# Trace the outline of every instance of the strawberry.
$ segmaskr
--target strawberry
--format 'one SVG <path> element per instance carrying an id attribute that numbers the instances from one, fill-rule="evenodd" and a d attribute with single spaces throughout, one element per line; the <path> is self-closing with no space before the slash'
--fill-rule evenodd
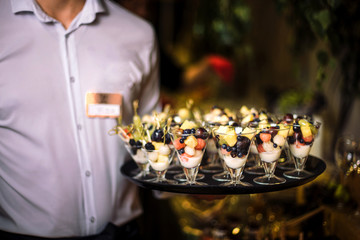
<path id="1" fill-rule="evenodd" d="M 202 150 L 206 145 L 206 141 L 200 138 L 197 138 L 197 144 L 195 148 L 197 150 Z"/>
<path id="2" fill-rule="evenodd" d="M 262 144 L 258 144 L 257 149 L 259 154 L 260 153 L 265 152 L 265 151 Z"/>
<path id="3" fill-rule="evenodd" d="M 180 160 L 184 162 L 188 162 L 188 159 L 192 157 L 192 156 L 186 153 L 184 153 L 180 155 Z"/>
<path id="4" fill-rule="evenodd" d="M 270 133 L 260 133 L 260 138 L 263 142 L 267 142 L 271 140 L 271 136 L 272 137 Z"/>
<path id="5" fill-rule="evenodd" d="M 226 156 L 226 155 L 230 155 L 230 151 L 229 153 L 226 149 L 221 148 L 221 153 Z"/>
<path id="6" fill-rule="evenodd" d="M 309 143 L 313 141 L 313 137 L 311 134 L 310 136 L 304 137 L 303 138 L 305 142 Z"/>
<path id="7" fill-rule="evenodd" d="M 185 147 L 185 143 L 181 143 L 180 140 L 182 138 L 177 138 L 174 142 L 173 140 L 173 144 L 176 150 L 177 149 L 178 150 L 184 148 Z"/>

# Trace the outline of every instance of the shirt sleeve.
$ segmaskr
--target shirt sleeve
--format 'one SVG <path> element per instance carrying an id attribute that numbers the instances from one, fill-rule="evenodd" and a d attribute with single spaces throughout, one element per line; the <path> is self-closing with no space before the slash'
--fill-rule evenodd
<path id="1" fill-rule="evenodd" d="M 141 85 L 141 89 L 139 99 L 139 107 L 138 111 L 139 115 L 150 114 L 154 110 L 161 111 L 160 94 L 160 90 L 159 67 L 159 57 L 157 41 L 155 35 L 154 30 L 153 33 L 152 41 L 149 48 L 146 51 L 145 57 L 145 61 L 149 61 L 149 67 L 146 75 L 145 75 Z"/>

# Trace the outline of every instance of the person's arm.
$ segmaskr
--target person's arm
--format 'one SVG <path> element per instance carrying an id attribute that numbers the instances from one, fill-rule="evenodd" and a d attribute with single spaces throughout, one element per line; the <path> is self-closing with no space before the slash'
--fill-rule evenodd
<path id="1" fill-rule="evenodd" d="M 141 84 L 141 89 L 139 97 L 139 108 L 138 112 L 140 116 L 151 113 L 154 110 L 161 111 L 160 94 L 159 66 L 159 58 L 157 44 L 154 32 L 153 35 L 153 40 L 151 45 L 146 52 L 144 57 L 144 61 L 148 61 L 150 64 L 148 65 L 147 74 L 143 80 Z"/>

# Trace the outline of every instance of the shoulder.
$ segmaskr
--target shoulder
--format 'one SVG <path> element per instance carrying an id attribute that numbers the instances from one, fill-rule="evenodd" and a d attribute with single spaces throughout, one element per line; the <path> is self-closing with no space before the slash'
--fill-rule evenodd
<path id="1" fill-rule="evenodd" d="M 121 31 L 122 33 L 127 35 L 131 35 L 133 39 L 154 40 L 154 30 L 152 25 L 147 21 L 134 14 L 126 9 L 122 7 L 118 4 L 109 0 L 104 0 L 105 7 L 107 8 L 109 21 L 113 24 L 113 26 L 117 28 L 117 31 Z"/>

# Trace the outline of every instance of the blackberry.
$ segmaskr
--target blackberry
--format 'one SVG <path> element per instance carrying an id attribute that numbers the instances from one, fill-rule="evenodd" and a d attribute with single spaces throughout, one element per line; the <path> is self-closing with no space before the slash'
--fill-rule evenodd
<path id="1" fill-rule="evenodd" d="M 230 154 L 232 158 L 233 158 L 237 157 L 238 153 L 236 151 L 232 151 Z"/>
<path id="2" fill-rule="evenodd" d="M 130 145 L 132 146 L 136 145 L 136 141 L 134 139 L 130 139 L 129 142 Z"/>
<path id="3" fill-rule="evenodd" d="M 183 133 L 183 134 L 187 134 L 185 135 L 191 134 L 191 130 L 189 129 L 185 129 Z"/>
<path id="4" fill-rule="evenodd" d="M 136 148 L 139 149 L 143 146 L 142 145 L 141 141 L 137 141 L 136 144 Z"/>
<path id="5" fill-rule="evenodd" d="M 289 144 L 294 144 L 296 139 L 292 136 L 289 136 L 288 139 Z"/>
<path id="6" fill-rule="evenodd" d="M 166 133 L 165 136 L 165 144 L 170 144 L 171 142 L 171 138 L 169 133 Z"/>
<path id="7" fill-rule="evenodd" d="M 301 125 L 293 125 L 293 130 L 295 133 L 299 133 L 301 131 L 300 126 Z"/>
<path id="8" fill-rule="evenodd" d="M 149 142 L 145 144 L 145 149 L 150 150 L 155 150 L 155 149 L 154 145 L 150 142 Z"/>
<path id="9" fill-rule="evenodd" d="M 181 156 L 184 152 L 185 154 L 185 149 L 183 148 L 181 149 L 179 149 L 178 152 Z"/>
<path id="10" fill-rule="evenodd" d="M 156 142 L 160 142 L 162 141 L 164 136 L 164 132 L 160 129 L 155 129 L 155 130 L 151 136 L 151 140 Z"/>

